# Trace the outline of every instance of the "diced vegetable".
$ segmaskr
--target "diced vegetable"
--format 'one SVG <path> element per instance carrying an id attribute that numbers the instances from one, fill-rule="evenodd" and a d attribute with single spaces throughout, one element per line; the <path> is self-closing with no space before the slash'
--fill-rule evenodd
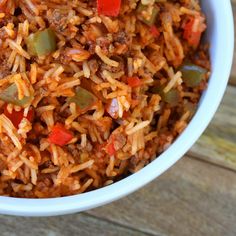
<path id="1" fill-rule="evenodd" d="M 68 101 L 71 103 L 75 103 L 81 111 L 84 111 L 89 109 L 96 103 L 97 99 L 92 93 L 85 89 L 81 87 L 77 87 L 75 92 L 75 96 L 69 99 Z"/>
<path id="2" fill-rule="evenodd" d="M 116 152 L 122 148 L 126 143 L 126 138 L 123 133 L 119 131 L 121 130 L 116 129 L 118 130 L 113 131 L 113 132 L 110 136 L 104 149 L 106 153 L 107 153 L 111 156 L 116 154 Z"/>
<path id="3" fill-rule="evenodd" d="M 189 111 L 190 113 L 190 118 L 192 118 L 194 114 L 195 114 L 197 109 L 197 105 L 188 101 L 188 103 L 187 101 L 184 105 L 185 111 Z"/>
<path id="4" fill-rule="evenodd" d="M 207 71 L 207 70 L 201 67 L 190 63 L 186 63 L 180 67 L 180 71 L 182 72 L 182 76 L 184 83 L 189 87 L 193 87 L 191 88 L 198 86 L 203 79 L 205 78 Z"/>
<path id="5" fill-rule="evenodd" d="M 141 84 L 141 80 L 137 77 L 128 77 L 127 80 L 129 86 L 132 87 L 139 87 Z"/>
<path id="6" fill-rule="evenodd" d="M 111 156 L 113 156 L 116 152 L 116 150 L 114 144 L 114 140 L 115 142 L 114 136 L 110 136 L 109 140 L 107 142 L 107 146 L 106 144 L 105 149 L 106 153 L 107 153 Z"/>
<path id="7" fill-rule="evenodd" d="M 158 14 L 158 10 L 154 5 L 150 14 L 149 13 L 149 6 L 147 5 L 143 5 L 140 1 L 140 3 L 137 9 L 138 15 L 140 20 L 144 22 L 146 24 L 150 26 L 154 25 Z"/>
<path id="8" fill-rule="evenodd" d="M 115 154 L 116 150 L 115 149 L 113 141 L 112 143 L 108 144 L 106 147 L 106 152 L 111 156 L 113 156 Z"/>
<path id="9" fill-rule="evenodd" d="M 26 41 L 28 52 L 33 56 L 44 56 L 55 51 L 56 49 L 56 36 L 54 32 L 54 31 L 49 28 L 42 31 L 37 32 L 33 34 L 30 34 Z"/>
<path id="10" fill-rule="evenodd" d="M 65 128 L 63 124 L 57 123 L 52 129 L 52 130 L 48 138 L 49 141 L 54 144 L 61 146 L 63 146 L 67 144 L 73 139 L 73 135 L 70 131 Z"/>
<path id="11" fill-rule="evenodd" d="M 187 40 L 190 46 L 197 47 L 199 45 L 202 33 L 205 29 L 206 27 L 204 23 L 202 21 L 202 17 L 199 17 L 199 19 L 197 19 L 199 23 L 198 22 L 198 26 L 196 29 L 195 22 L 196 18 L 192 17 L 191 17 L 189 21 L 185 24 L 184 29 L 183 38 Z"/>
<path id="12" fill-rule="evenodd" d="M 156 38 L 158 38 L 160 36 L 160 32 L 159 31 L 155 25 L 153 25 L 150 27 L 150 31 L 152 35 Z"/>
<path id="13" fill-rule="evenodd" d="M 9 113 L 7 109 L 7 106 L 5 106 L 4 109 L 4 113 L 11 121 L 16 128 L 18 128 L 19 125 L 24 117 L 24 112 L 23 110 L 17 111 L 13 110 L 12 113 Z M 33 121 L 34 117 L 34 110 L 32 109 L 30 109 L 27 115 L 28 116 L 24 118 L 28 119 L 31 123 Z"/>
<path id="14" fill-rule="evenodd" d="M 172 106 L 176 106 L 178 103 L 180 99 L 180 96 L 178 91 L 174 89 L 172 90 L 171 90 L 168 92 L 163 94 L 162 98 L 164 102 L 165 101 L 167 103 L 168 103 Z"/>
<path id="15" fill-rule="evenodd" d="M 118 101 L 116 98 L 113 98 L 106 106 L 106 110 L 110 116 L 114 119 L 117 119 L 119 115 L 118 114 L 119 110 L 119 106 Z"/>
<path id="16" fill-rule="evenodd" d="M 18 95 L 18 90 L 16 84 L 13 84 L 11 85 L 2 91 L 0 93 L 0 100 L 4 101 L 5 102 L 9 103 L 23 107 L 27 106 L 33 99 L 33 96 L 24 97 L 23 99 L 19 100 Z"/>
<path id="17" fill-rule="evenodd" d="M 99 15 L 114 16 L 118 16 L 120 11 L 121 4 L 121 0 L 97 0 L 97 10 Z"/>
<path id="18" fill-rule="evenodd" d="M 81 87 L 82 87 L 93 94 L 94 95 L 100 100 L 104 102 L 106 102 L 106 98 L 105 100 L 104 98 L 101 91 L 96 90 L 96 84 L 92 81 L 88 79 L 84 78 L 82 78 L 81 81 Z"/>
<path id="19" fill-rule="evenodd" d="M 123 114 L 122 118 L 125 119 L 130 116 L 130 112 L 128 111 L 124 111 Z"/>
<path id="20" fill-rule="evenodd" d="M 163 91 L 165 87 L 166 86 L 160 85 L 162 86 L 156 86 L 151 89 L 151 92 L 157 94 L 159 94 L 161 96 L 162 100 L 163 101 L 171 105 L 172 106 L 176 106 L 178 103 L 180 99 L 180 95 L 178 91 L 175 89 L 173 89 L 166 93 Z"/>
<path id="21" fill-rule="evenodd" d="M 162 91 L 163 93 L 163 85 L 160 89 L 160 85 L 159 87 L 158 85 L 153 87 L 150 89 L 150 92 L 154 94 L 159 94 L 160 96 Z"/>

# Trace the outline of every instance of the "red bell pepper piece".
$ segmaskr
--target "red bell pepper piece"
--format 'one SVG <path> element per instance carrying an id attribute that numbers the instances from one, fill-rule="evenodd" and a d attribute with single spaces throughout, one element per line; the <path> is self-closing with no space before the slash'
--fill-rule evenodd
<path id="1" fill-rule="evenodd" d="M 110 155 L 111 156 L 113 156 L 116 152 L 115 145 L 114 147 L 115 137 L 112 135 L 111 135 L 108 140 L 106 145 L 104 149 L 106 153 Z"/>
<path id="2" fill-rule="evenodd" d="M 112 143 L 108 144 L 106 148 L 106 152 L 111 156 L 113 156 L 114 155 L 116 151 L 114 145 L 113 141 Z"/>
<path id="3" fill-rule="evenodd" d="M 160 32 L 159 31 L 155 25 L 153 25 L 150 27 L 150 31 L 152 35 L 156 38 L 158 38 L 160 36 Z"/>
<path id="4" fill-rule="evenodd" d="M 137 77 L 128 77 L 127 80 L 129 86 L 132 87 L 139 87 L 141 84 L 141 80 Z"/>
<path id="5" fill-rule="evenodd" d="M 97 10 L 99 15 L 114 16 L 118 16 L 120 11 L 121 4 L 121 0 L 97 0 Z"/>
<path id="6" fill-rule="evenodd" d="M 187 40 L 190 46 L 197 47 L 199 45 L 202 33 L 205 29 L 205 25 L 202 23 L 196 31 L 194 28 L 195 17 L 191 17 L 187 23 L 185 24 L 184 29 L 183 38 Z"/>
<path id="7" fill-rule="evenodd" d="M 65 128 L 63 124 L 57 123 L 52 129 L 52 130 L 48 138 L 51 143 L 61 146 L 63 146 L 70 142 L 73 138 L 73 134 L 68 130 Z"/>
<path id="8" fill-rule="evenodd" d="M 12 113 L 9 113 L 7 109 L 7 106 L 4 107 L 4 112 L 5 116 L 7 116 L 11 121 L 13 125 L 14 125 L 17 129 L 19 125 L 24 117 L 24 112 L 23 110 L 17 111 L 13 110 Z M 34 110 L 32 109 L 30 109 L 27 115 L 28 116 L 24 118 L 28 119 L 31 123 L 33 121 L 34 117 Z"/>
<path id="9" fill-rule="evenodd" d="M 122 118 L 126 119 L 126 118 L 130 116 L 130 112 L 128 111 L 124 111 L 123 114 Z"/>

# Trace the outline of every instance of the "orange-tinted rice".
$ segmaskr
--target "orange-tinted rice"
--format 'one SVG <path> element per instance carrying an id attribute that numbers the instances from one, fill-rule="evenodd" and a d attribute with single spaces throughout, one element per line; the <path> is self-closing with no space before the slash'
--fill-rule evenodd
<path id="1" fill-rule="evenodd" d="M 80 193 L 103 187 L 136 172 L 148 164 L 169 147 L 174 140 L 185 128 L 193 115 L 201 95 L 207 84 L 208 73 L 205 79 L 195 88 L 187 88 L 178 69 L 186 60 L 210 70 L 207 46 L 202 44 L 193 49 L 183 37 L 183 24 L 189 16 L 198 15 L 204 18 L 198 0 L 163 0 L 155 4 L 159 11 L 156 26 L 160 33 L 158 37 L 152 34 L 148 25 L 141 21 L 137 13 L 138 0 L 123 0 L 119 17 L 98 16 L 96 0 L 1 0 L 0 5 L 0 88 L 1 92 L 8 84 L 16 83 L 19 99 L 31 95 L 33 99 L 29 106 L 22 108 L 0 100 L 0 195 L 17 197 L 38 198 L 66 196 Z M 49 28 L 56 32 L 57 50 L 48 55 L 40 57 L 30 55 L 25 44 L 29 34 Z M 96 96 L 96 101 L 89 109 L 82 111 L 73 103 L 69 103 L 67 98 L 73 97 L 78 86 L 85 88 Z M 51 143 L 48 138 L 56 122 L 62 124 L 74 136 L 68 144 L 61 146 Z M 177 101 L 172 104 L 165 102 L 160 94 L 152 92 L 152 88 L 160 86 L 165 94 L 174 89 L 178 95 Z M 16 128 L 4 113 L 5 106 L 9 113 L 23 109 L 25 118 L 22 119 L 20 125 Z M 139 77 L 141 86 L 131 87 L 127 81 L 127 77 Z M 106 111 L 111 101 L 115 102 L 116 113 L 114 117 Z M 34 118 L 31 123 L 26 117 L 30 110 L 34 110 Z M 154 1 L 146 0 L 147 4 L 152 5 Z M 112 144 L 113 154 L 108 150 Z"/>

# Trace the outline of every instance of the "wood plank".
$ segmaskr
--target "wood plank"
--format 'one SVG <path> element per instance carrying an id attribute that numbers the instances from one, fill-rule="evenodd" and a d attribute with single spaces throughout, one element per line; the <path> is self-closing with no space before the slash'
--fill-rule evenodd
<path id="1" fill-rule="evenodd" d="M 80 235 L 85 236 L 93 236 L 91 235 L 102 236 L 106 235 L 113 236 L 121 236 L 125 235 L 132 236 L 140 236 L 149 235 L 136 231 L 138 230 L 132 230 L 125 227 L 120 226 L 110 222 L 104 221 L 88 215 L 82 214 L 76 214 L 67 216 L 44 218 L 28 218 L 20 217 L 0 216 L 0 231 L 2 236 L 24 236 L 28 235 L 39 236 L 63 236 L 67 235 L 74 236 Z"/>
<path id="2" fill-rule="evenodd" d="M 236 118 L 236 105 L 235 101 L 236 95 L 236 87 L 228 86 L 227 90 L 222 103 L 216 114 L 214 118 L 207 129 L 190 151 L 189 154 L 194 156 L 226 167 L 231 169 L 236 170 Z"/>
<path id="3" fill-rule="evenodd" d="M 232 236 L 236 235 L 235 221 L 236 217 L 236 176 L 234 172 L 198 160 L 185 157 L 168 171 L 152 183 L 139 191 L 123 199 L 108 205 L 88 212 L 90 215 L 111 221 L 149 233 L 156 235 L 180 236 L 187 236 L 192 235 L 196 236 L 207 235 L 221 236 L 223 235 Z"/>

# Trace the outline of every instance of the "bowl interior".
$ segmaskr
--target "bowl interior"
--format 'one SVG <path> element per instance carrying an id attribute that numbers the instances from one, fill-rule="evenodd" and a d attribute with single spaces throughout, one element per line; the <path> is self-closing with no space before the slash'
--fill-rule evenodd
<path id="1" fill-rule="evenodd" d="M 71 213 L 90 209 L 110 202 L 120 198 L 138 189 L 154 179 L 165 171 L 184 155 L 187 150 L 192 146 L 206 128 L 213 116 L 223 96 L 227 83 L 232 63 L 234 42 L 234 30 L 232 12 L 230 0 L 219 1 L 213 0 L 203 0 L 202 7 L 207 17 L 208 24 L 207 39 L 210 43 L 210 51 L 212 67 L 212 73 L 208 87 L 201 99 L 198 110 L 196 114 L 186 129 L 172 145 L 161 155 L 157 159 L 137 173 L 130 176 L 112 185 L 100 189 L 74 196 L 50 199 L 20 199 L 5 197 L 0 197 L 0 213 L 4 214 L 30 216 L 47 216 Z"/>

